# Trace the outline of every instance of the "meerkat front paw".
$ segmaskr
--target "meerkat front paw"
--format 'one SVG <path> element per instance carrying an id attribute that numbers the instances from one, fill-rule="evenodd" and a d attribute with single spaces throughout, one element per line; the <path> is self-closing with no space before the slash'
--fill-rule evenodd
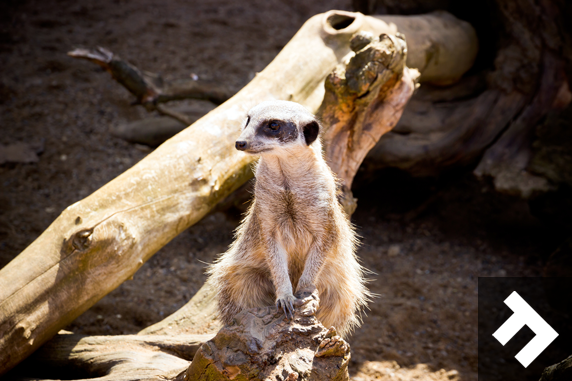
<path id="1" fill-rule="evenodd" d="M 294 297 L 291 293 L 290 295 L 286 295 L 278 297 L 276 301 L 276 306 L 278 310 L 282 309 L 288 319 L 293 319 L 294 315 L 294 302 L 296 301 L 296 297 Z"/>
<path id="2" fill-rule="evenodd" d="M 318 295 L 318 291 L 315 285 L 311 284 L 306 285 L 298 287 L 296 292 L 295 295 L 298 299 L 303 299 L 310 298 L 319 299 Z"/>
<path id="3" fill-rule="evenodd" d="M 294 305 L 302 316 L 314 316 L 316 313 L 320 303 L 319 294 L 317 288 L 313 285 L 308 285 L 310 286 L 300 288 L 296 291 L 295 296 L 297 298 Z"/>

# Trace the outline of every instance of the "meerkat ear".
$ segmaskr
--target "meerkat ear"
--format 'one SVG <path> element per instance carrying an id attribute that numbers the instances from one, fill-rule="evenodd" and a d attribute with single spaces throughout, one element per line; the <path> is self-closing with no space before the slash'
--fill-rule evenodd
<path id="1" fill-rule="evenodd" d="M 320 128 L 318 122 L 316 121 L 312 121 L 304 126 L 303 128 L 303 132 L 306 143 L 308 146 L 314 142 L 317 138 L 319 133 Z"/>

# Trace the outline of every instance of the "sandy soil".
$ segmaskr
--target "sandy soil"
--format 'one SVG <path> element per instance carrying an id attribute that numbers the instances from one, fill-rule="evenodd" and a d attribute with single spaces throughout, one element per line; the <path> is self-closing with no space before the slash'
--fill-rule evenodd
<path id="1" fill-rule="evenodd" d="M 341 0 L 308 2 L 273 0 L 188 2 L 180 0 L 135 2 L 122 0 L 95 2 L 83 0 L 77 1 L 49 1 L 3 2 L 0 6 L 0 127 L 0 145 L 22 142 L 34 145 L 41 154 L 37 163 L 0 165 L 0 267 L 4 266 L 38 236 L 65 207 L 85 197 L 142 159 L 151 149 L 126 143 L 109 135 L 109 128 L 150 115 L 130 104 L 133 98 L 104 72 L 89 63 L 68 58 L 65 53 L 75 47 L 104 46 L 146 70 L 163 73 L 168 79 L 194 75 L 223 82 L 236 91 L 269 63 L 308 17 L 332 8 L 351 10 L 350 2 Z M 542 262 L 558 241 L 531 215 L 525 202 L 495 194 L 465 171 L 437 180 L 416 180 L 392 171 L 383 171 L 373 182 L 358 174 L 356 194 L 360 203 L 353 220 L 363 240 L 358 256 L 372 272 L 370 289 L 379 295 L 371 305 L 362 327 L 349 339 L 352 346 L 351 374 L 354 380 L 477 380 L 477 281 L 479 276 L 538 275 Z M 189 300 L 205 280 L 204 267 L 230 244 L 240 216 L 235 209 L 211 214 L 164 247 L 130 280 L 105 297 L 66 329 L 82 334 L 111 334 L 134 333 L 172 313 Z M 187 102 L 200 111 L 213 107 L 205 102 Z"/>

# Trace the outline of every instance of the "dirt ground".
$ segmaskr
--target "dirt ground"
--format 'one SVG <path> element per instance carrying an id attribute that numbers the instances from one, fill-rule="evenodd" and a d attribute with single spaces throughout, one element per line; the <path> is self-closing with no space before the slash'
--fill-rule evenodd
<path id="1" fill-rule="evenodd" d="M 257 0 L 246 2 L 218 0 L 194 2 L 180 0 L 156 1 L 29 1 L 9 1 L 0 3 L 0 68 L 0 144 L 26 143 L 35 146 L 40 158 L 36 163 L 0 165 L 0 268 L 30 244 L 68 205 L 82 199 L 142 159 L 151 149 L 127 143 L 108 134 L 111 127 L 149 116 L 143 109 L 129 105 L 133 98 L 100 69 L 87 62 L 67 58 L 65 53 L 73 48 L 103 46 L 145 69 L 172 78 L 192 76 L 219 81 L 236 91 L 263 69 L 310 16 L 331 9 L 351 9 L 350 0 L 315 1 Z M 349 340 L 352 347 L 351 373 L 354 380 L 477 380 L 477 280 L 483 276 L 535 276 L 559 240 L 530 214 L 526 202 L 497 194 L 473 178 L 468 169 L 441 179 L 413 179 L 388 169 L 378 174 L 374 182 L 359 173 L 355 193 L 360 202 L 353 220 L 363 241 L 358 255 L 371 272 L 369 288 L 379 296 L 372 302 L 362 325 Z M 66 329 L 83 334 L 132 334 L 176 311 L 192 297 L 205 280 L 204 267 L 228 247 L 241 215 L 234 210 L 212 213 L 162 249 L 129 280 L 93 306 Z M 189 105 L 205 112 L 213 106 L 205 102 L 193 101 Z"/>

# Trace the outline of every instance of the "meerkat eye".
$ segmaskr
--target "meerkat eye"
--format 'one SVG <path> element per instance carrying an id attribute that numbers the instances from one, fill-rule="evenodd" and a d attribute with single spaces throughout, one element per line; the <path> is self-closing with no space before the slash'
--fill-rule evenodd
<path id="1" fill-rule="evenodd" d="M 270 123 L 269 121 L 268 127 L 273 131 L 277 131 L 280 127 L 279 123 L 275 121 L 271 121 Z"/>
<path id="2" fill-rule="evenodd" d="M 250 117 L 248 115 L 247 120 L 244 127 L 245 129 L 247 127 L 250 121 Z"/>

